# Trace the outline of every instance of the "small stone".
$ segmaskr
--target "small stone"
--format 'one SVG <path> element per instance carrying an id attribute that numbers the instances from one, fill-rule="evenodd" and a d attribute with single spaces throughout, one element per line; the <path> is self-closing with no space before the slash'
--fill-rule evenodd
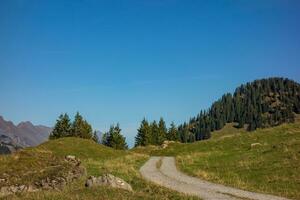
<path id="1" fill-rule="evenodd" d="M 19 186 L 19 190 L 22 191 L 26 190 L 28 188 L 24 185 L 20 185 L 22 186 Z"/>
<path id="2" fill-rule="evenodd" d="M 252 143 L 251 146 L 251 148 L 256 148 L 254 147 L 262 146 L 262 144 L 260 143 Z"/>
<path id="3" fill-rule="evenodd" d="M 66 158 L 68 160 L 76 160 L 76 157 L 72 155 L 67 155 Z"/>

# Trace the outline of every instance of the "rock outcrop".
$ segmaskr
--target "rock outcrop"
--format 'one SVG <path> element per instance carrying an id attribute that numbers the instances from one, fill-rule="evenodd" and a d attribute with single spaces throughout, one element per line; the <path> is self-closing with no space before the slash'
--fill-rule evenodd
<path id="1" fill-rule="evenodd" d="M 62 176 L 55 177 L 55 176 L 51 178 L 48 177 L 44 179 L 40 180 L 28 185 L 15 185 L 5 186 L 0 188 L 0 197 L 3 197 L 12 194 L 26 192 L 33 192 L 43 190 L 60 190 L 67 184 L 73 181 L 78 179 L 85 174 L 85 170 L 86 169 L 81 166 L 81 161 L 77 158 L 75 156 L 69 155 L 65 157 L 65 161 L 71 164 L 73 166 L 72 167 L 68 173 Z M 6 179 L 0 179 L 0 182 L 6 182 Z"/>
<path id="2" fill-rule="evenodd" d="M 131 185 L 127 183 L 127 182 L 122 179 L 118 177 L 116 177 L 111 174 L 105 174 L 99 177 L 90 176 L 87 180 L 85 185 L 86 187 L 101 186 L 107 186 L 115 188 L 118 188 L 130 191 L 133 191 Z"/>

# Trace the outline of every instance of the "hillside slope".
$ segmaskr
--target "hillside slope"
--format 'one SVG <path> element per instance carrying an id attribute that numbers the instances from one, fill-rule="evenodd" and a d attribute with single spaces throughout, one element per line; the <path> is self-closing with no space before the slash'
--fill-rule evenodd
<path id="1" fill-rule="evenodd" d="M 23 184 L 37 181 L 50 176 L 55 176 L 59 173 L 63 173 L 68 170 L 69 166 L 62 162 L 66 155 L 74 155 L 81 159 L 82 165 L 86 168 L 87 176 L 93 175 L 98 176 L 104 173 L 109 173 L 122 178 L 132 185 L 134 192 L 129 192 L 122 190 L 105 187 L 85 188 L 84 183 L 87 177 L 86 176 L 68 185 L 61 191 L 44 191 L 10 196 L 6 199 L 64 199 L 145 199 L 196 199 L 198 198 L 188 197 L 183 195 L 155 185 L 148 182 L 142 179 L 138 171 L 141 165 L 148 159 L 148 155 L 116 150 L 97 144 L 90 140 L 75 138 L 64 138 L 50 141 L 49 141 L 37 147 L 24 149 L 11 155 L 4 156 L 0 156 L 0 178 L 4 178 L 9 177 L 9 183 L 6 185 L 15 184 Z M 60 166 L 54 170 L 47 166 Z M 0 183 L 0 187 L 5 185 Z M 44 173 L 38 173 L 42 171 Z"/>
<path id="2" fill-rule="evenodd" d="M 149 154 L 154 155 L 176 156 L 177 164 L 180 169 L 190 175 L 199 177 L 214 182 L 247 190 L 271 194 L 296 199 L 300 199 L 300 194 L 299 190 L 300 186 L 300 167 L 299 163 L 300 157 L 300 122 L 298 119 L 296 123 L 286 124 L 272 128 L 260 129 L 250 133 L 242 129 L 234 128 L 234 124 L 228 124 L 221 130 L 213 132 L 211 140 L 202 141 L 189 144 L 179 144 L 181 143 L 170 144 L 168 148 L 162 150 L 150 148 Z"/>
<path id="3" fill-rule="evenodd" d="M 252 131 L 258 128 L 264 128 L 276 126 L 288 122 L 294 122 L 295 118 L 295 113 L 300 115 L 300 84 L 292 80 L 284 78 L 273 77 L 271 78 L 256 80 L 242 85 L 237 88 L 233 94 L 229 93 L 225 94 L 218 100 L 214 102 L 208 110 L 203 110 L 195 117 L 191 118 L 189 122 L 183 124 L 178 127 L 181 142 L 193 142 L 210 138 L 210 132 L 213 131 L 222 129 L 226 123 L 237 122 L 236 126 L 240 128 L 246 126 L 248 131 Z"/>

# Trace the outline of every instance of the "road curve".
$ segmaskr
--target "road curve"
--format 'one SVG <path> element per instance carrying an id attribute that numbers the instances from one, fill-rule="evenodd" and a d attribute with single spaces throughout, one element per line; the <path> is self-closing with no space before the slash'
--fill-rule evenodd
<path id="1" fill-rule="evenodd" d="M 239 200 L 243 199 L 260 200 L 289 200 L 286 198 L 276 196 L 251 192 L 246 191 L 213 183 L 196 178 L 188 176 L 177 170 L 174 157 L 152 157 L 141 167 L 140 171 L 141 175 L 147 180 L 168 188 L 172 189 L 185 194 L 197 196 L 205 200 Z M 161 164 L 158 169 L 157 163 L 161 160 Z"/>

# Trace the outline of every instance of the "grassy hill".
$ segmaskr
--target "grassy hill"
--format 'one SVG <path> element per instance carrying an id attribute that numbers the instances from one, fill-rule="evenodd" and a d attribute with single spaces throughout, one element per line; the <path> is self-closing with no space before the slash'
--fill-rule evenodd
<path id="1" fill-rule="evenodd" d="M 135 153 L 126 151 L 117 151 L 107 147 L 97 144 L 90 140 L 86 140 L 77 138 L 65 138 L 47 142 L 35 148 L 28 148 L 11 155 L 4 156 L 0 156 L 0 177 L 5 175 L 10 177 L 8 185 L 15 184 L 20 184 L 33 183 L 43 178 L 65 173 L 67 172 L 70 166 L 63 160 L 66 155 L 74 155 L 81 159 L 83 165 L 87 171 L 87 176 L 92 175 L 97 176 L 107 172 L 122 178 L 132 185 L 134 192 L 129 192 L 122 190 L 105 187 L 85 188 L 84 184 L 86 177 L 67 185 L 62 191 L 45 191 L 8 196 L 6 199 L 65 199 L 154 199 L 198 199 L 196 198 L 188 197 L 150 183 L 143 180 L 138 171 L 141 165 L 148 159 L 148 155 Z"/>
<path id="2" fill-rule="evenodd" d="M 243 129 L 234 128 L 234 124 L 228 124 L 221 130 L 212 133 L 211 139 L 188 144 L 174 143 L 169 145 L 165 150 L 155 146 L 141 147 L 126 151 L 119 151 L 97 144 L 90 140 L 75 138 L 64 138 L 47 142 L 35 148 L 28 148 L 11 155 L 0 156 L 0 177 L 5 175 L 10 177 L 8 184 L 20 184 L 33 183 L 38 180 L 67 172 L 71 168 L 64 160 L 65 155 L 74 155 L 81 159 L 83 165 L 87 171 L 87 175 L 79 180 L 68 185 L 61 191 L 47 191 L 10 196 L 6 199 L 51 199 L 168 199 L 194 199 L 143 180 L 138 171 L 141 165 L 152 155 L 164 155 L 176 157 L 178 167 L 188 174 L 214 182 L 247 190 L 273 194 L 294 199 L 300 199 L 300 167 L 299 163 L 300 157 L 300 119 L 295 123 L 264 129 L 258 129 L 253 132 L 248 132 Z M 106 187 L 84 188 L 86 176 L 93 175 L 97 176 L 104 173 L 111 173 L 124 179 L 133 186 L 134 192 L 130 192 Z M 250 145 L 255 143 L 261 143 L 254 147 Z M 0 182 L 0 187 L 4 184 Z"/>
<path id="3" fill-rule="evenodd" d="M 212 138 L 206 141 L 202 141 L 189 144 L 184 144 L 176 143 L 163 150 L 154 149 L 153 147 L 143 149 L 151 155 L 161 155 L 176 156 L 177 164 L 180 169 L 188 174 L 218 183 L 252 191 L 267 193 L 283 196 L 295 199 L 300 199 L 300 138 L 300 122 L 298 119 L 296 123 L 288 124 L 266 129 L 258 129 L 253 132 L 247 132 L 243 129 L 234 128 L 233 124 L 228 124 L 221 130 L 217 131 L 212 134 Z M 255 143 L 262 144 L 252 147 L 250 146 Z"/>

